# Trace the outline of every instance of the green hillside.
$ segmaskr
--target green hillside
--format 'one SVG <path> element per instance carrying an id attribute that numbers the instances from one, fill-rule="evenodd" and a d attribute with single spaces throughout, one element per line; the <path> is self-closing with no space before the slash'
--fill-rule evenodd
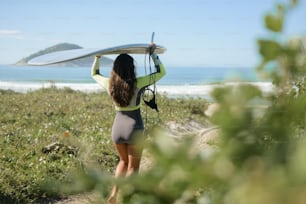
<path id="1" fill-rule="evenodd" d="M 27 65 L 27 62 L 32 59 L 41 55 L 47 54 L 53 52 L 67 50 L 84 48 L 80 46 L 75 44 L 67 43 L 60 43 L 55 45 L 39 51 L 35 53 L 31 54 L 27 57 L 23 58 L 17 62 L 16 61 L 16 65 Z M 54 65 L 50 65 L 53 66 L 65 66 L 70 67 L 87 66 L 91 66 L 94 57 L 93 56 L 89 56 L 91 57 L 88 57 L 80 59 L 67 62 L 61 63 Z M 102 65 L 108 65 L 112 64 L 113 61 L 111 59 L 104 57 L 103 58 L 101 61 L 102 61 Z"/>

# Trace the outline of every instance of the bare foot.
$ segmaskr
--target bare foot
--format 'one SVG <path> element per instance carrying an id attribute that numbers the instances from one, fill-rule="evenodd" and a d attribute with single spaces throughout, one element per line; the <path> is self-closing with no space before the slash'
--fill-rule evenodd
<path id="1" fill-rule="evenodd" d="M 110 196 L 107 201 L 108 201 L 108 204 L 116 204 L 116 196 Z"/>

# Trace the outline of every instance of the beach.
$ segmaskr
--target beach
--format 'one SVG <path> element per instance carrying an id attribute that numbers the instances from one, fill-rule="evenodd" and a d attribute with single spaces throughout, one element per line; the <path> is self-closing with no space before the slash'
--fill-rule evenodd
<path id="1" fill-rule="evenodd" d="M 237 85 L 243 83 L 251 84 L 257 86 L 265 93 L 269 92 L 273 90 L 273 86 L 271 82 L 262 80 L 258 78 L 254 69 L 250 68 L 231 68 L 221 67 L 217 68 L 213 67 L 168 67 L 166 76 L 157 83 L 157 87 L 158 93 L 172 97 L 199 97 L 207 99 L 210 99 L 209 95 L 214 88 L 226 85 Z M 5 90 L 12 90 L 18 92 L 25 93 L 29 91 L 34 91 L 38 89 L 51 87 L 64 88 L 66 87 L 71 89 L 87 93 L 98 92 L 105 91 L 90 77 L 90 68 L 86 67 L 38 67 L 24 66 L 0 65 L 0 89 Z M 109 77 L 110 67 L 102 68 L 101 69 L 102 74 Z M 140 67 L 136 70 L 140 76 L 145 74 L 145 69 Z"/>
<path id="2" fill-rule="evenodd" d="M 52 87 L 61 88 L 69 88 L 73 90 L 87 93 L 100 92 L 106 91 L 97 84 L 91 83 L 62 83 L 48 82 L 34 83 L 10 82 L 0 81 L 0 89 L 5 90 L 11 90 L 22 93 L 26 93 L 30 91 L 34 91 L 43 88 L 48 88 Z M 211 92 L 214 88 L 228 85 L 233 86 L 238 85 L 243 83 L 226 83 L 218 84 L 196 85 L 158 85 L 157 88 L 159 94 L 165 95 L 169 97 L 199 97 L 203 98 L 208 99 Z M 261 89 L 265 94 L 273 90 L 273 85 L 269 82 L 242 82 L 245 84 L 250 84 L 256 86 Z"/>

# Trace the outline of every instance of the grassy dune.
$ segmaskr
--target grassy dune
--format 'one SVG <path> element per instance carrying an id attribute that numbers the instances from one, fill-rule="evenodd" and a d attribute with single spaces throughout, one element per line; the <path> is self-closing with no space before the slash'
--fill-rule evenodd
<path id="1" fill-rule="evenodd" d="M 104 171 L 113 172 L 117 159 L 109 135 L 110 135 L 114 112 L 109 96 L 104 93 L 84 93 L 74 91 L 68 88 L 60 89 L 53 87 L 23 94 L 10 91 L 0 91 L 0 145 L 0 200 L 10 202 L 29 202 L 50 197 L 55 197 L 60 195 L 51 195 L 41 190 L 41 184 L 47 179 L 57 179 L 61 181 L 68 181 L 70 172 L 75 168 L 87 164 L 95 163 Z M 170 121 L 184 122 L 184 120 L 193 119 L 199 121 L 205 121 L 204 109 L 208 106 L 203 99 L 171 99 L 161 95 L 158 99 L 160 115 L 148 108 L 142 108 L 145 125 L 149 129 L 157 125 L 163 126 Z"/>

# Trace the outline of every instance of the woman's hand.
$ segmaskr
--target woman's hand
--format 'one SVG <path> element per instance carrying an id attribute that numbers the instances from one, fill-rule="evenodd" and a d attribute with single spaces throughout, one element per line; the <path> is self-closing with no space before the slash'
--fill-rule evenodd
<path id="1" fill-rule="evenodd" d="M 151 56 L 154 52 L 156 48 L 156 47 L 155 43 L 151 43 L 151 45 L 149 47 L 149 52 Z"/>

